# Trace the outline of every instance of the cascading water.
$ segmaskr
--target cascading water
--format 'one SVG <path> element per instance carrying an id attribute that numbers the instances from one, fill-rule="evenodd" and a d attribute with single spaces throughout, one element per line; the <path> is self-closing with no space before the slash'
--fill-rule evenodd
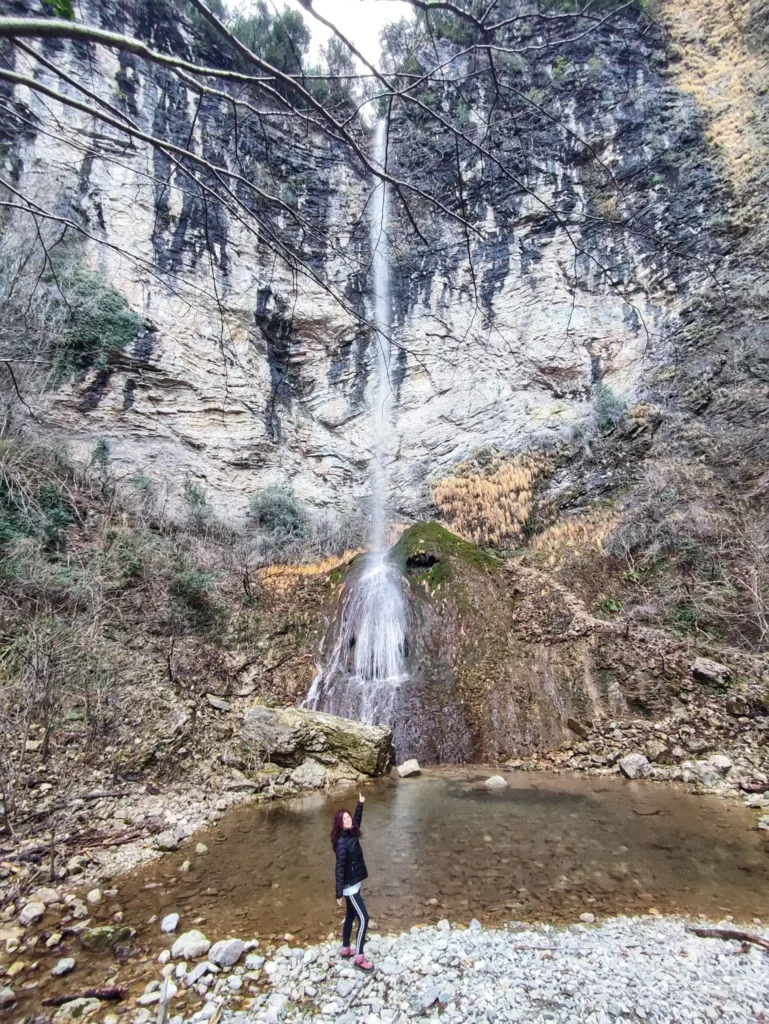
<path id="1" fill-rule="evenodd" d="M 389 192 L 384 182 L 378 182 L 369 205 L 371 254 L 374 291 L 373 340 L 376 351 L 377 376 L 372 413 L 373 429 L 371 550 L 351 572 L 341 602 L 325 667 L 315 679 L 305 702 L 306 706 L 369 723 L 392 724 L 398 687 L 405 678 L 405 663 L 408 609 L 400 574 L 388 559 L 386 549 L 389 444 L 391 436 L 392 392 L 390 376 L 391 328 L 390 264 L 387 232 L 390 212 Z M 373 160 L 384 170 L 386 162 L 387 130 L 385 121 L 380 120 L 375 124 Z"/>

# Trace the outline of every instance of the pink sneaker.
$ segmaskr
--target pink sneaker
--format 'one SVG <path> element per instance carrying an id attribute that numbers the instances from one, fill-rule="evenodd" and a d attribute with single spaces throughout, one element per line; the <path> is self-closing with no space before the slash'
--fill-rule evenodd
<path id="1" fill-rule="evenodd" d="M 354 966 L 366 972 L 370 972 L 374 970 L 374 965 L 366 958 L 365 954 L 355 956 L 354 961 Z"/>
<path id="2" fill-rule="evenodd" d="M 342 948 L 340 955 L 344 958 L 349 958 L 353 956 L 353 948 L 349 946 Z"/>

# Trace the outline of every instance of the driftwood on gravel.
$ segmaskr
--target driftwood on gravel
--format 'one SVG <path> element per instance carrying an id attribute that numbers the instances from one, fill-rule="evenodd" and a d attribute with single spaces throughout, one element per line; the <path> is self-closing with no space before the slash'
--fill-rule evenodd
<path id="1" fill-rule="evenodd" d="M 116 986 L 104 988 L 89 988 L 77 993 L 61 996 L 54 996 L 46 998 L 42 1000 L 42 1005 L 47 1006 L 61 1006 L 67 1003 L 83 998 L 93 998 L 105 1001 L 119 1001 L 125 998 L 126 990 Z"/>
<path id="2" fill-rule="evenodd" d="M 735 940 L 755 944 L 769 952 L 769 940 L 755 933 L 751 933 L 736 929 L 725 928 L 691 927 L 687 930 L 701 937 L 718 938 L 728 940 Z"/>

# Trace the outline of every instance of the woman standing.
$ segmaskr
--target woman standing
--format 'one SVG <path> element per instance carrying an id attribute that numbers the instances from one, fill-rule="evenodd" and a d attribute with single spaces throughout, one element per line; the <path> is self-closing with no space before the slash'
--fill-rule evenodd
<path id="1" fill-rule="evenodd" d="M 360 891 L 362 883 L 368 876 L 360 841 L 360 826 L 365 798 L 359 794 L 359 802 L 353 816 L 346 810 L 339 810 L 335 815 L 331 835 L 331 842 L 336 855 L 336 898 L 340 907 L 346 899 L 346 915 L 343 927 L 343 948 L 340 954 L 344 957 L 354 957 L 355 966 L 364 971 L 372 971 L 375 967 L 364 955 L 364 946 L 369 918 L 367 910 Z M 358 919 L 355 949 L 351 945 L 353 922 Z"/>

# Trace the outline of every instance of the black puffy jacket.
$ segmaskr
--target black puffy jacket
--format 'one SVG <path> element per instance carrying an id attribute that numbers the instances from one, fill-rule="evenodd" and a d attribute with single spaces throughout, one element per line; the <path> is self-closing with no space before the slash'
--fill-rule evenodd
<path id="1" fill-rule="evenodd" d="M 358 836 L 353 830 L 342 830 L 339 835 L 335 849 L 336 857 L 336 868 L 335 872 L 336 894 L 337 900 L 343 896 L 343 890 L 360 882 L 367 878 L 368 874 Z M 359 802 L 353 816 L 355 823 L 359 827 L 362 819 L 363 803 Z"/>

